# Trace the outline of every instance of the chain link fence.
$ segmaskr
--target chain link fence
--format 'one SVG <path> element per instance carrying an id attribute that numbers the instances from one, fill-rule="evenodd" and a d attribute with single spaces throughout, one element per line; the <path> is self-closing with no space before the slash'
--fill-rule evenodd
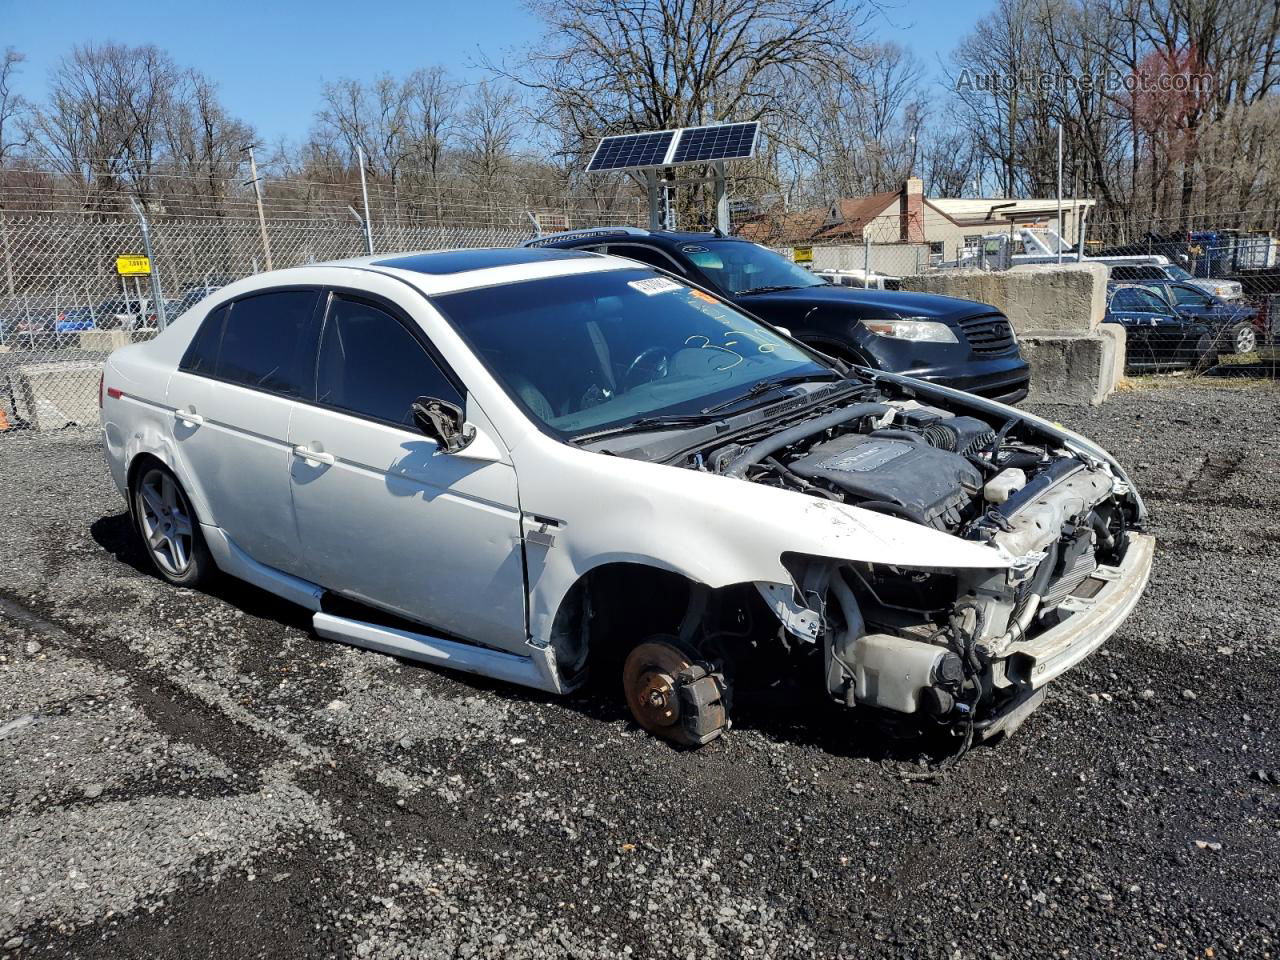
<path id="1" fill-rule="evenodd" d="M 0 431 L 95 424 L 100 364 L 113 349 L 155 335 L 157 323 L 150 279 L 118 276 L 116 257 L 144 252 L 142 231 L 137 218 L 51 214 L 16 216 L 0 213 Z M 1086 254 L 1110 258 L 1109 320 L 1126 324 L 1129 373 L 1177 370 L 1220 376 L 1276 377 L 1280 366 L 1280 243 L 1269 234 L 1185 229 L 1173 222 L 1135 241 L 1107 224 L 1091 225 Z M 159 218 L 151 223 L 153 262 L 166 298 L 166 314 L 171 321 L 215 288 L 270 267 L 281 268 L 363 255 L 367 250 L 364 227 L 353 218 L 267 219 L 265 244 L 257 217 Z M 803 231 L 832 234 L 830 225 L 781 221 L 762 225 L 743 220 L 741 233 L 848 285 L 862 286 L 869 271 L 875 285 L 896 286 L 898 278 L 946 269 L 1003 268 L 1017 264 L 1022 248 L 1013 229 L 1006 230 L 1009 258 L 965 258 L 983 242 L 983 226 L 965 230 L 926 209 L 921 222 L 910 224 L 894 213 L 854 225 L 857 237 L 833 235 L 808 240 Z M 484 224 L 450 227 L 410 220 L 374 219 L 374 241 L 377 252 L 516 245 L 534 229 L 525 213 L 509 213 Z M 542 225 L 548 231 L 618 224 L 630 215 L 564 210 Z M 1155 256 L 1164 259 L 1162 279 L 1151 272 Z M 1121 286 L 1136 289 L 1115 300 Z"/>
<path id="2" fill-rule="evenodd" d="M 116 257 L 144 252 L 142 229 L 136 218 L 94 222 L 61 214 L 0 218 L 0 430 L 49 429 L 97 422 L 98 382 L 102 362 L 112 349 L 156 335 L 157 315 L 149 276 L 123 277 L 116 272 Z M 210 218 L 193 220 L 160 220 L 151 224 L 152 269 L 158 273 L 170 322 L 217 287 L 268 268 L 282 268 L 364 255 L 367 251 L 364 228 L 353 220 L 268 220 L 265 246 L 258 220 Z M 375 248 L 383 252 L 513 245 L 529 237 L 533 225 L 447 228 L 408 222 L 385 222 L 376 225 Z"/>

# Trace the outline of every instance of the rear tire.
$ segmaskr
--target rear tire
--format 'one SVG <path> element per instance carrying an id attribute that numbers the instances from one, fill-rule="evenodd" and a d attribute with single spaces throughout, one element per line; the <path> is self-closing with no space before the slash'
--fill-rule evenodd
<path id="1" fill-rule="evenodd" d="M 173 585 L 193 588 L 208 583 L 217 571 L 203 537 L 197 517 L 185 492 L 172 472 L 157 463 L 151 463 L 138 470 L 131 488 L 134 526 L 153 567 L 162 578 Z"/>

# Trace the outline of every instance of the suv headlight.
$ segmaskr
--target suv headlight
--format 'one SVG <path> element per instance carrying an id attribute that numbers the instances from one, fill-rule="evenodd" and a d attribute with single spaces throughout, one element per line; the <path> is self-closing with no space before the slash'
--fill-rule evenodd
<path id="1" fill-rule="evenodd" d="M 946 323 L 916 318 L 904 318 L 893 320 L 864 320 L 860 321 L 870 332 L 883 337 L 910 341 L 944 343 L 959 343 L 955 333 Z"/>

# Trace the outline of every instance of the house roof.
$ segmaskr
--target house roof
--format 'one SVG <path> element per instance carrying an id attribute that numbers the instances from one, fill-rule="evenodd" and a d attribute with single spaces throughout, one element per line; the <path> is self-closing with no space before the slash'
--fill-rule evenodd
<path id="1" fill-rule="evenodd" d="M 803 244 L 817 241 L 861 237 L 864 229 L 878 219 L 890 215 L 897 216 L 900 193 L 893 191 L 852 198 L 842 198 L 829 207 L 762 215 L 742 225 L 737 231 L 739 235 L 757 242 L 768 242 L 784 244 Z"/>

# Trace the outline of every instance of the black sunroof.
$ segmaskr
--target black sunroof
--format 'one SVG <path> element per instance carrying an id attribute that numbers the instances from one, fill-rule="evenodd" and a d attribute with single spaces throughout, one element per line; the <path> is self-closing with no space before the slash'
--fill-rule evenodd
<path id="1" fill-rule="evenodd" d="M 372 265 L 408 270 L 431 275 L 447 275 L 476 270 L 557 260 L 586 258 L 594 255 L 582 251 L 538 248 L 499 248 L 449 251 L 436 253 L 425 253 L 389 259 L 374 261 Z"/>

